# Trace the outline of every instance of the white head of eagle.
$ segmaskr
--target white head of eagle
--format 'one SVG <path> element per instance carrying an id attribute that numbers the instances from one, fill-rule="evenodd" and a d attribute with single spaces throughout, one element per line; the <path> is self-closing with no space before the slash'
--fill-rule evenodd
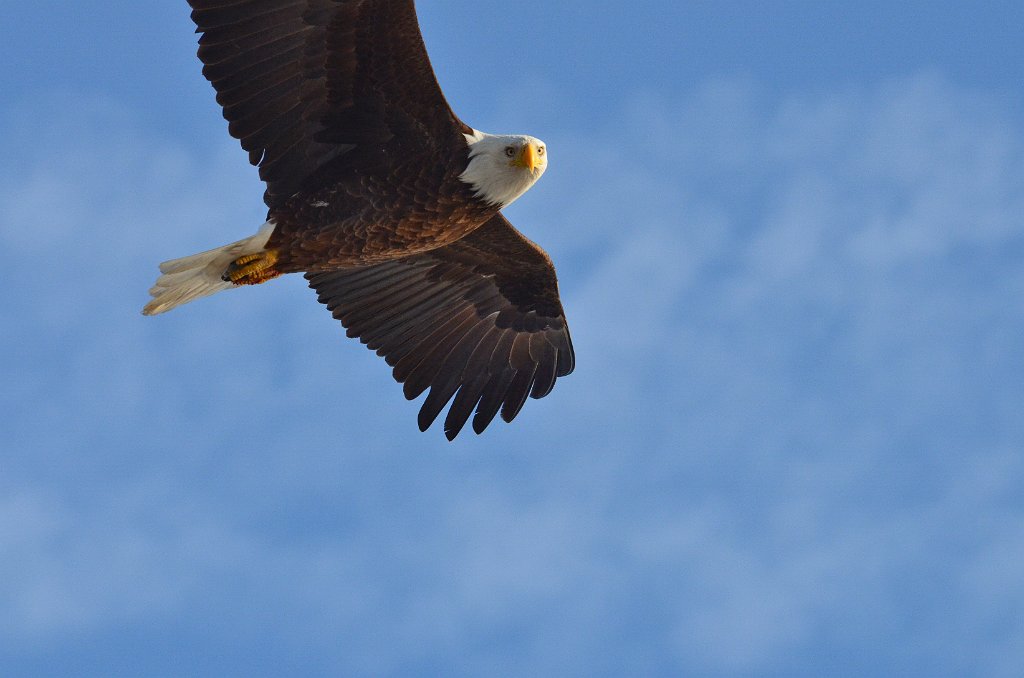
<path id="1" fill-rule="evenodd" d="M 492 135 L 474 130 L 473 134 L 465 134 L 469 147 L 469 163 L 465 171 L 460 175 L 460 179 L 473 187 L 476 197 L 490 204 L 506 207 L 528 190 L 545 172 L 548 162 L 547 145 L 542 141 L 529 135 Z"/>

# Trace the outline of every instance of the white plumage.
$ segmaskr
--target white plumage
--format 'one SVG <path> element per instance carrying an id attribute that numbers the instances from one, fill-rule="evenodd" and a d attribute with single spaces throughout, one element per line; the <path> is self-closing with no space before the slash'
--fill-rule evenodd
<path id="1" fill-rule="evenodd" d="M 160 314 L 196 299 L 239 286 L 221 279 L 227 268 L 238 257 L 263 252 L 274 228 L 274 223 L 268 221 L 251 237 L 205 252 L 164 262 L 160 266 L 161 275 L 149 291 L 153 298 L 143 309 L 144 316 Z"/>
<path id="2" fill-rule="evenodd" d="M 474 130 L 473 134 L 464 135 L 469 145 L 469 164 L 459 178 L 473 187 L 476 196 L 492 205 L 506 207 L 526 192 L 543 174 L 547 167 L 546 145 L 539 139 L 526 135 L 493 135 Z M 532 160 L 536 165 L 524 169 L 522 162 L 523 153 L 526 149 L 530 151 Z"/>

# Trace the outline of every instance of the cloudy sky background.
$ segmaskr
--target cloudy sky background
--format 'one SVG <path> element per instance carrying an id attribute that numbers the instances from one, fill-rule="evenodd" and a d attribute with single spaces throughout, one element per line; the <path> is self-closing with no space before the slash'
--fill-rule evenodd
<path id="1" fill-rule="evenodd" d="M 0 4 L 0 124 L 5 146 L 0 161 L 0 421 L 0 668 L 6 675 L 380 675 L 1019 676 L 1024 660 L 1024 105 L 1021 3 L 645 2 L 595 9 L 592 2 L 540 0 L 421 3 L 421 19 L 436 69 L 456 110 L 479 129 L 536 133 L 553 149 L 551 171 L 508 215 L 554 256 L 574 334 L 579 366 L 546 400 L 529 402 L 517 421 L 447 444 L 438 427 L 423 435 L 385 364 L 344 334 L 298 278 L 210 298 L 156 319 L 139 315 L 158 262 L 244 237 L 263 221 L 262 188 L 223 123 L 198 68 L 186 3 L 38 1 Z"/>

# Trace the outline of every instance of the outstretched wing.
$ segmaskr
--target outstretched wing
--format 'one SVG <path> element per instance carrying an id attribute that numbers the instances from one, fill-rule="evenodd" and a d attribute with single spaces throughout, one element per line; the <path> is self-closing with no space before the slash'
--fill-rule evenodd
<path id="1" fill-rule="evenodd" d="M 272 208 L 295 193 L 316 169 L 359 144 L 380 144 L 401 136 L 413 144 L 426 145 L 463 141 L 459 134 L 472 131 L 452 113 L 436 80 L 420 32 L 413 0 L 189 0 L 198 32 L 202 33 L 198 55 L 204 64 L 203 74 L 214 85 L 232 136 L 238 138 L 267 185 L 265 200 Z"/>
<path id="2" fill-rule="evenodd" d="M 499 412 L 506 422 L 513 421 L 528 397 L 541 398 L 551 392 L 557 378 L 571 374 L 575 360 L 571 339 L 559 297 L 554 267 L 545 252 L 516 231 L 500 213 L 470 235 L 449 246 L 396 261 L 345 270 L 306 273 L 310 286 L 349 332 L 385 358 L 410 401 L 431 389 L 419 413 L 419 427 L 425 431 L 454 396 L 443 427 L 450 441 L 460 432 L 474 410 L 473 429 L 480 434 Z"/>

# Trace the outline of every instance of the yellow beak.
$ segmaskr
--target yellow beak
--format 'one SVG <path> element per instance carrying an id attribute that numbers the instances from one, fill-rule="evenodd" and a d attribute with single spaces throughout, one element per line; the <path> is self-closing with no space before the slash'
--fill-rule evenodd
<path id="1" fill-rule="evenodd" d="M 532 143 L 527 143 L 520 153 L 512 162 L 513 166 L 529 169 L 532 172 L 539 168 L 541 164 L 541 160 Z"/>

